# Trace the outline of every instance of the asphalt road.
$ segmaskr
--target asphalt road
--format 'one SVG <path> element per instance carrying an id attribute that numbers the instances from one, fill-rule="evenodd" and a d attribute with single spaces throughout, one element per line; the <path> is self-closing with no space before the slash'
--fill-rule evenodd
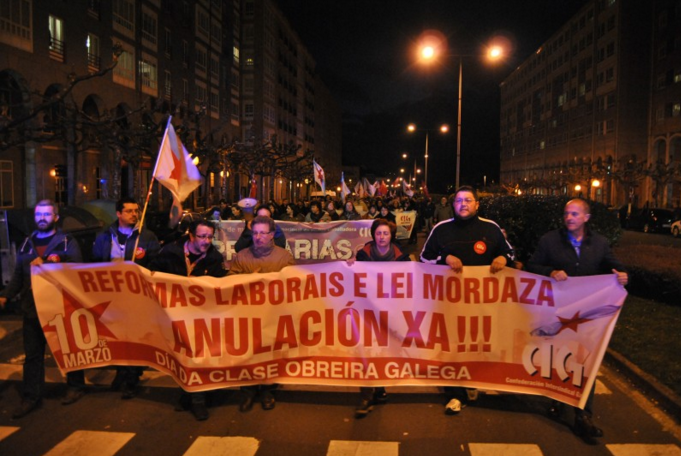
<path id="1" fill-rule="evenodd" d="M 549 400 L 539 397 L 483 392 L 478 400 L 455 417 L 443 414 L 443 396 L 433 388 L 395 388 L 391 390 L 388 404 L 376 407 L 368 417 L 357 421 L 352 414 L 359 395 L 356 390 L 344 388 L 285 387 L 277 392 L 278 406 L 270 412 L 257 407 L 247 413 L 239 413 L 237 405 L 241 396 L 238 390 L 219 391 L 211 395 L 210 419 L 198 423 L 190 413 L 173 411 L 179 391 L 161 378 L 151 378 L 151 372 L 145 373 L 145 385 L 140 396 L 131 400 L 122 400 L 119 394 L 105 389 L 114 373 L 107 371 L 90 371 L 89 376 L 99 384 L 78 402 L 69 406 L 60 405 L 59 396 L 64 390 L 63 383 L 51 383 L 41 409 L 19 420 L 10 420 L 11 409 L 18 404 L 17 381 L 3 381 L 0 393 L 0 455 L 141 455 L 291 455 L 442 455 L 446 454 L 477 455 L 607 455 L 681 455 L 681 428 L 658 410 L 612 370 L 604 366 L 597 385 L 596 420 L 605 430 L 599 446 L 588 446 L 570 432 L 571 412 L 566 412 L 562 422 L 555 422 L 544 415 Z M 18 370 L 10 378 L 19 378 Z"/>

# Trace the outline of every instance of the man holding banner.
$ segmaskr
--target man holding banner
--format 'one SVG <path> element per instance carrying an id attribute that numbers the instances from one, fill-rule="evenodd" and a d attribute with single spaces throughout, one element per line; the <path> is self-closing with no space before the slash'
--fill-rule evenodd
<path id="1" fill-rule="evenodd" d="M 271 217 L 257 216 L 253 219 L 251 226 L 252 230 L 253 244 L 249 247 L 237 253 L 230 266 L 229 275 L 276 272 L 290 265 L 295 265 L 295 261 L 291 253 L 287 250 L 274 244 L 275 222 Z M 275 406 L 275 399 L 272 392 L 277 385 L 242 386 L 245 396 L 240 405 L 240 411 L 246 412 L 251 410 L 257 394 L 259 393 L 263 410 L 272 410 Z"/>
<path id="2" fill-rule="evenodd" d="M 203 276 L 224 277 L 226 272 L 223 266 L 223 257 L 217 250 L 212 242 L 215 234 L 215 225 L 207 220 L 197 220 L 190 224 L 188 236 L 166 245 L 151 263 L 150 270 L 189 277 L 199 277 Z M 180 399 L 180 409 L 190 409 L 197 421 L 203 421 L 208 419 L 209 415 L 206 405 L 206 393 L 202 392 L 183 393 Z"/>
<path id="3" fill-rule="evenodd" d="M 607 238 L 590 230 L 587 224 L 590 218 L 590 206 L 585 200 L 577 198 L 566 203 L 563 216 L 564 228 L 547 233 L 540 239 L 537 249 L 526 267 L 531 272 L 548 276 L 557 281 L 564 281 L 573 276 L 587 276 L 614 273 L 619 284 L 623 286 L 628 283 L 628 276 L 622 264 L 612 255 Z M 590 444 L 597 444 L 596 437 L 603 437 L 603 431 L 592 423 L 593 412 L 594 386 L 590 392 L 584 410 L 575 407 L 574 433 Z M 555 400 L 549 410 L 549 415 L 555 419 L 560 419 L 563 405 Z"/>
<path id="4" fill-rule="evenodd" d="M 160 251 L 160 245 L 155 234 L 144 226 L 141 230 L 138 224 L 140 220 L 140 211 L 138 203 L 132 197 L 125 197 L 116 202 L 116 215 L 118 220 L 97 236 L 94 244 L 92 258 L 92 262 L 132 261 L 147 268 L 151 260 Z M 122 399 L 132 399 L 136 394 L 136 390 L 142 371 L 142 367 L 132 366 L 118 366 L 116 376 L 110 388 L 115 391 L 122 390 Z M 78 374 L 83 375 L 82 371 Z"/>
<path id="5" fill-rule="evenodd" d="M 463 271 L 463 266 L 477 266 L 490 265 L 490 272 L 495 273 L 500 271 L 508 264 L 512 264 L 512 249 L 506 240 L 500 228 L 495 222 L 478 217 L 477 213 L 479 206 L 476 190 L 468 186 L 462 186 L 456 192 L 453 203 L 454 211 L 454 218 L 439 222 L 429 234 L 421 254 L 421 262 L 436 264 L 446 264 L 459 274 Z M 458 414 L 468 398 L 474 400 L 477 396 L 477 390 L 470 390 L 468 395 L 464 394 L 465 389 L 458 387 L 445 387 L 445 394 L 448 400 L 445 410 L 447 414 Z"/>
<path id="6" fill-rule="evenodd" d="M 0 307 L 4 307 L 8 299 L 21 294 L 21 309 L 23 316 L 23 340 L 25 356 L 23 367 L 23 383 L 21 404 L 14 410 L 12 418 L 17 419 L 22 417 L 39 407 L 42 400 L 45 381 L 45 356 L 46 340 L 37 313 L 36 306 L 32 290 L 31 267 L 47 263 L 82 262 L 80 249 L 76 241 L 56 228 L 56 224 L 59 218 L 57 205 L 52 200 L 42 200 L 35 206 L 34 217 L 37 228 L 23 243 L 17 252 L 17 261 L 12 278 L 0 297 Z M 68 391 L 62 402 L 66 405 L 75 402 L 83 395 L 85 386 L 82 371 L 80 376 L 77 372 L 67 374 Z"/>

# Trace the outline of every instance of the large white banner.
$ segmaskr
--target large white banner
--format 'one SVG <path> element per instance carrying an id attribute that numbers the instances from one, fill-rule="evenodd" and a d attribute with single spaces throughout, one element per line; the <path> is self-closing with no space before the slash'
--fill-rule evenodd
<path id="1" fill-rule="evenodd" d="M 339 262 L 289 267 L 278 273 L 241 275 L 224 278 L 189 278 L 151 272 L 132 263 L 73 264 L 45 265 L 33 268 L 33 289 L 41 322 L 58 366 L 65 372 L 108 365 L 146 365 L 170 374 L 186 391 L 203 391 L 222 387 L 264 383 L 375 386 L 406 385 L 447 385 L 544 395 L 583 408 L 626 294 L 613 275 L 575 278 L 563 282 L 507 268 L 493 276 L 487 267 L 466 267 L 460 276 L 443 266 L 406 262 Z"/>

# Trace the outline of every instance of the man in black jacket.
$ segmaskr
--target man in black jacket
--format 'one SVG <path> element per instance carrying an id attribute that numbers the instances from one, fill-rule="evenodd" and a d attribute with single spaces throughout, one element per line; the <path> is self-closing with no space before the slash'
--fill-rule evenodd
<path id="1" fill-rule="evenodd" d="M 566 204 L 563 217 L 565 227 L 545 234 L 540 240 L 537 248 L 526 268 L 531 272 L 548 276 L 557 281 L 566 281 L 572 276 L 586 276 L 613 273 L 622 287 L 628 283 L 628 276 L 622 264 L 613 256 L 607 238 L 590 230 L 588 224 L 590 217 L 590 206 L 582 199 L 573 199 Z M 603 435 L 603 431 L 592 423 L 594 391 L 593 387 L 583 410 L 575 408 L 575 419 L 573 431 L 589 444 L 597 444 L 596 438 Z M 561 403 L 553 402 L 548 414 L 553 418 L 559 418 L 562 411 Z"/>
<path id="2" fill-rule="evenodd" d="M 477 214 L 479 204 L 476 191 L 472 187 L 462 186 L 457 191 L 453 200 L 454 218 L 441 221 L 433 228 L 428 237 L 421 253 L 421 261 L 426 263 L 448 265 L 458 274 L 462 272 L 464 266 L 477 266 L 490 265 L 490 272 L 495 273 L 500 271 L 508 264 L 513 264 L 513 257 L 512 248 L 505 238 L 499 226 L 493 221 L 481 218 Z M 477 390 L 469 389 L 467 395 L 464 388 L 456 387 L 445 387 L 445 394 L 449 400 L 444 411 L 448 414 L 457 414 L 469 399 L 474 401 L 477 396 Z"/>
<path id="3" fill-rule="evenodd" d="M 212 243 L 214 237 L 215 227 L 212 223 L 205 220 L 197 220 L 190 224 L 188 236 L 165 246 L 150 264 L 150 270 L 163 272 L 187 277 L 192 276 L 197 277 L 202 276 L 223 277 L 227 274 L 223 264 L 224 258 L 217 250 Z M 199 393 L 183 394 L 180 399 L 180 405 L 182 409 L 190 409 L 197 421 L 202 421 L 207 419 L 209 415 L 206 405 L 206 393 L 200 392 Z"/>
<path id="4" fill-rule="evenodd" d="M 140 216 L 139 204 L 132 198 L 126 197 L 116 202 L 116 213 L 118 220 L 97 236 L 93 247 L 92 262 L 127 261 L 132 261 L 147 268 L 151 260 L 160 250 L 160 245 L 155 234 L 144 227 L 140 232 L 138 224 Z M 118 366 L 116 376 L 111 386 L 112 390 L 122 390 L 122 399 L 131 399 L 136 395 L 140 377 L 143 369 L 136 366 Z"/>
<path id="5" fill-rule="evenodd" d="M 55 227 L 59 217 L 57 205 L 50 200 L 42 200 L 35 206 L 34 217 L 37 228 L 23 243 L 17 252 L 16 266 L 12 278 L 0 297 L 0 306 L 4 307 L 7 301 L 21 293 L 21 308 L 23 315 L 23 338 L 25 357 L 23 368 L 23 385 L 21 403 L 11 416 L 16 419 L 23 417 L 38 407 L 42 399 L 45 381 L 45 369 L 44 360 L 46 341 L 38 316 L 31 287 L 31 266 L 39 266 L 44 263 L 82 262 L 80 249 L 76 241 Z M 84 388 L 84 379 L 80 370 L 80 377 L 77 372 L 67 374 L 68 391 L 63 401 L 65 405 L 75 402 L 82 396 Z"/>

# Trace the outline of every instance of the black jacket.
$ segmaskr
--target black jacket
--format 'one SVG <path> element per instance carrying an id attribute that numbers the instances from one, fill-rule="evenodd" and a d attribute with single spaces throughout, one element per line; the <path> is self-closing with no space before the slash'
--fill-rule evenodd
<path id="1" fill-rule="evenodd" d="M 593 232 L 587 228 L 580 249 L 579 258 L 568 237 L 567 229 L 562 228 L 545 234 L 540 240 L 537 248 L 526 266 L 528 271 L 550 277 L 551 272 L 555 270 L 563 270 L 569 276 L 585 276 L 605 274 L 610 274 L 613 268 L 623 273 L 626 269 L 612 254 L 607 238 L 597 233 Z"/>
<path id="2" fill-rule="evenodd" d="M 150 270 L 184 276 L 188 276 L 187 271 L 187 265 L 185 260 L 184 245 L 188 238 L 184 237 L 176 241 L 166 245 L 162 248 L 159 254 L 154 257 L 149 267 Z M 226 274 L 223 264 L 224 258 L 212 244 L 204 258 L 200 259 L 193 269 L 191 275 L 196 277 L 201 276 L 224 277 Z"/>
<path id="3" fill-rule="evenodd" d="M 38 255 L 34 243 L 36 231 L 24 240 L 18 251 L 16 263 L 13 275 L 8 285 L 2 292 L 2 296 L 12 299 L 21 293 L 21 310 L 26 318 L 38 318 L 31 286 L 31 268 L 30 264 Z M 82 257 L 79 245 L 74 239 L 58 230 L 47 246 L 42 258 L 44 262 L 49 263 L 69 262 L 74 263 L 82 262 Z"/>
<path id="4" fill-rule="evenodd" d="M 438 223 L 431 231 L 421 253 L 421 261 L 434 264 L 446 264 L 446 256 L 452 255 L 460 259 L 464 266 L 477 266 L 490 265 L 497 256 L 505 256 L 507 260 L 507 266 L 513 266 L 513 254 L 511 246 L 506 240 L 498 225 L 493 221 L 475 216 L 465 220 L 451 219 Z"/>
<path id="5" fill-rule="evenodd" d="M 118 236 L 118 221 L 116 221 L 96 237 L 93 249 L 92 258 L 92 262 L 106 262 L 111 261 L 111 256 L 112 238 Z M 144 267 L 148 267 L 152 259 L 160 251 L 160 245 L 155 234 L 144 227 L 138 244 L 138 253 L 134 261 L 138 264 Z M 139 232 L 136 227 L 125 243 L 125 259 L 132 262 L 133 256 L 132 254 Z"/>

